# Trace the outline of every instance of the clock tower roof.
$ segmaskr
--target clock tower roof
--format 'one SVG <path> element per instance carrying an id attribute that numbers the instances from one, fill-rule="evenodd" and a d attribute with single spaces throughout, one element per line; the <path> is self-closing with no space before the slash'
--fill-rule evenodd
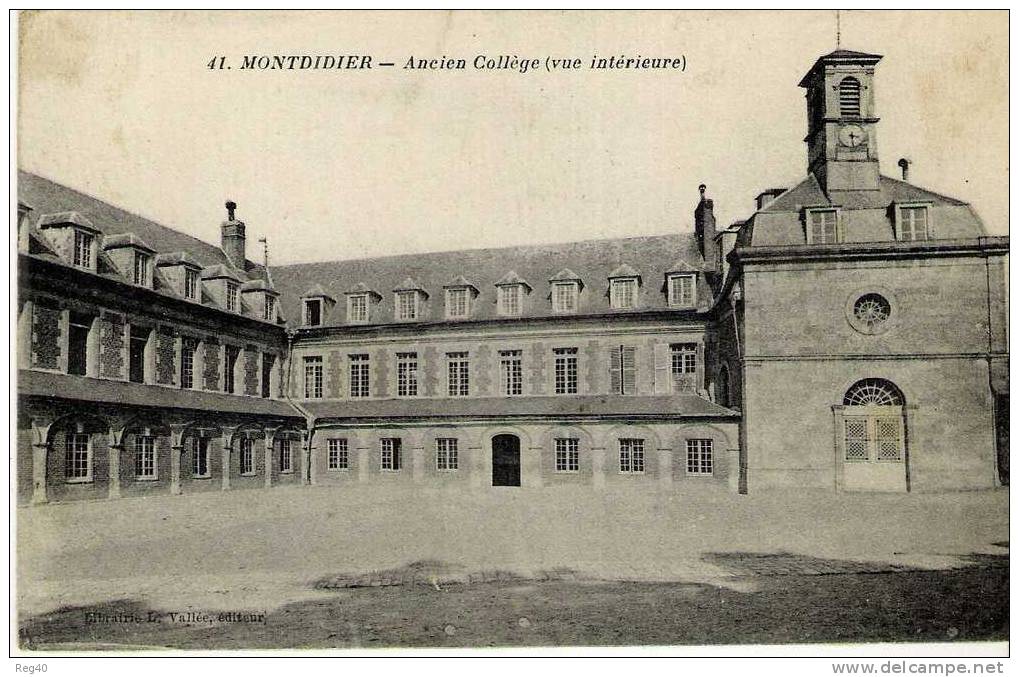
<path id="1" fill-rule="evenodd" d="M 880 55 L 842 49 L 838 49 L 819 58 L 799 83 L 799 87 L 809 87 L 817 72 L 828 65 L 851 65 L 872 66 L 878 63 L 883 57 Z"/>

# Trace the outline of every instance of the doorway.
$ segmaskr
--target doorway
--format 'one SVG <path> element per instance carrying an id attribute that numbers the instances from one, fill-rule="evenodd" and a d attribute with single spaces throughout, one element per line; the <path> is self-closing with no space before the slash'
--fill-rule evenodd
<path id="1" fill-rule="evenodd" d="M 520 486 L 520 442 L 517 436 L 510 434 L 502 434 L 492 437 L 492 486 Z"/>

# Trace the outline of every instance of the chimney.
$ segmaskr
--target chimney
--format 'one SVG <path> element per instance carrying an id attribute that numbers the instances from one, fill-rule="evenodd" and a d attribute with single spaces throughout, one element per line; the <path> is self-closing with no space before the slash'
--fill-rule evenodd
<path id="1" fill-rule="evenodd" d="M 221 224 L 221 247 L 233 267 L 240 271 L 244 272 L 246 259 L 245 246 L 245 224 L 235 218 L 236 203 L 228 200 L 225 204 L 227 211 L 227 220 Z"/>
<path id="2" fill-rule="evenodd" d="M 902 176 L 902 181 L 908 182 L 909 178 L 909 167 L 911 163 L 908 159 L 904 158 L 899 158 L 897 165 L 901 168 Z"/>
<path id="3" fill-rule="evenodd" d="M 713 201 L 705 197 L 706 186 L 702 183 L 699 187 L 700 199 L 695 211 L 695 235 L 700 252 L 704 261 L 706 270 L 715 271 L 717 266 L 716 255 L 717 244 L 715 239 L 716 231 L 716 224 L 713 212 Z"/>

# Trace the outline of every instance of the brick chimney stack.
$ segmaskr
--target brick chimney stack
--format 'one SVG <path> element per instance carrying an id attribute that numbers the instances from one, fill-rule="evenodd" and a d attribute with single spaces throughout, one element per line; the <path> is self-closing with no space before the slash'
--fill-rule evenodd
<path id="1" fill-rule="evenodd" d="M 699 249 L 705 264 L 705 270 L 716 271 L 717 262 L 716 250 L 717 244 L 715 239 L 716 231 L 716 224 L 713 212 L 713 201 L 705 196 L 706 186 L 702 183 L 699 187 L 700 199 L 695 211 L 695 234 Z"/>
<path id="2" fill-rule="evenodd" d="M 228 200 L 225 204 L 227 211 L 227 219 L 221 225 L 221 248 L 227 256 L 232 266 L 242 272 L 245 270 L 246 248 L 245 224 L 235 218 L 236 203 Z"/>

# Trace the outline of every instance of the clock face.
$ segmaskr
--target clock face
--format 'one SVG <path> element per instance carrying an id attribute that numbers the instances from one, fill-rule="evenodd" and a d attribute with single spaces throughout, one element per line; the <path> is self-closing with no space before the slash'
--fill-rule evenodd
<path id="1" fill-rule="evenodd" d="M 859 147 L 866 141 L 866 133 L 859 125 L 847 125 L 840 128 L 838 135 L 841 144 L 848 147 Z"/>

